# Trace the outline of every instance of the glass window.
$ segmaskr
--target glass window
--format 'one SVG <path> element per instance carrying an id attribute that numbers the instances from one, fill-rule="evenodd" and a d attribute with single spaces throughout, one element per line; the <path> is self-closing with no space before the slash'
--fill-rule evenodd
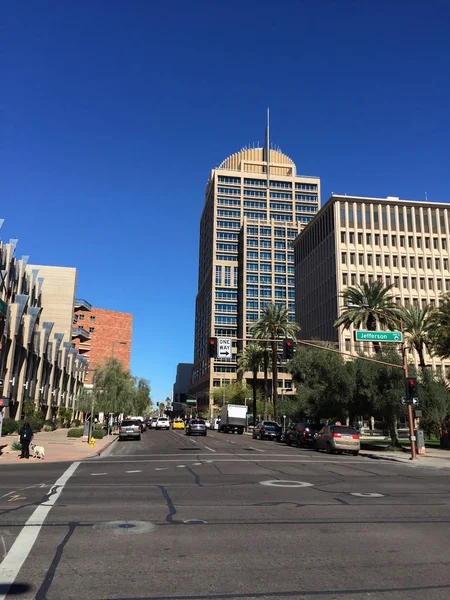
<path id="1" fill-rule="evenodd" d="M 216 266 L 216 274 L 215 283 L 220 286 L 222 283 L 222 267 L 220 266 Z"/>
<path id="2" fill-rule="evenodd" d="M 445 250 L 446 248 L 446 239 L 444 238 L 443 237 L 441 241 L 442 249 Z"/>
<path id="3" fill-rule="evenodd" d="M 368 254 L 367 257 L 367 264 L 370 266 L 374 265 L 373 264 L 373 256 L 370 254 Z"/>
<path id="4" fill-rule="evenodd" d="M 356 285 L 356 274 L 351 274 L 351 285 Z"/>
<path id="5" fill-rule="evenodd" d="M 384 263 L 386 267 L 389 267 L 389 256 L 385 255 L 384 258 Z"/>
<path id="6" fill-rule="evenodd" d="M 261 263 L 260 266 L 260 270 L 264 272 L 271 272 L 271 264 L 269 263 Z"/>
<path id="7" fill-rule="evenodd" d="M 412 236 L 408 236 L 408 246 L 411 248 L 413 248 L 413 238 Z"/>
<path id="8" fill-rule="evenodd" d="M 260 258 L 263 260 L 271 260 L 271 252 L 269 251 L 260 251 Z"/>
<path id="9" fill-rule="evenodd" d="M 386 246 L 388 245 L 388 235 L 383 235 L 383 245 Z"/>
<path id="10" fill-rule="evenodd" d="M 89 333 L 93 333 L 94 331 L 94 327 L 89 327 Z"/>
<path id="11" fill-rule="evenodd" d="M 431 258 L 428 257 L 426 260 L 427 265 L 427 269 L 432 269 L 432 262 Z"/>
<path id="12" fill-rule="evenodd" d="M 397 268 L 398 266 L 398 258 L 399 257 L 395 256 L 393 258 L 393 266 Z"/>
<path id="13" fill-rule="evenodd" d="M 435 268 L 438 270 L 440 270 L 440 260 L 439 258 L 435 258 Z"/>
<path id="14" fill-rule="evenodd" d="M 416 279 L 417 278 L 413 277 L 411 279 L 411 286 L 413 290 L 417 289 L 417 284 Z"/>
<path id="15" fill-rule="evenodd" d="M 230 198 L 218 198 L 217 204 L 221 206 L 240 206 L 240 199 Z"/>
<path id="16" fill-rule="evenodd" d="M 230 286 L 231 284 L 231 267 L 229 266 L 225 266 L 225 278 L 224 285 L 226 286 Z"/>
<path id="17" fill-rule="evenodd" d="M 241 182 L 240 178 L 236 177 L 222 176 L 218 176 L 218 181 L 222 183 L 235 184 L 240 184 Z"/>
<path id="18" fill-rule="evenodd" d="M 247 251 L 247 258 L 253 259 L 257 259 L 258 257 L 258 252 L 256 251 Z"/>
<path id="19" fill-rule="evenodd" d="M 244 188 L 243 192 L 245 197 L 246 196 L 255 197 L 260 197 L 265 198 L 266 196 L 266 191 L 264 190 L 250 189 Z"/>
<path id="20" fill-rule="evenodd" d="M 414 268 L 415 264 L 414 257 L 410 257 L 410 268 Z"/>
<path id="21" fill-rule="evenodd" d="M 284 249 L 286 248 L 286 242 L 279 240 L 275 240 L 274 242 L 274 246 L 275 248 Z"/>
<path id="22" fill-rule="evenodd" d="M 376 266 L 381 266 L 381 257 L 380 255 L 376 255 Z"/>
<path id="23" fill-rule="evenodd" d="M 376 246 L 379 246 L 380 244 L 380 235 L 378 234 L 374 234 L 374 241 Z"/>
<path id="24" fill-rule="evenodd" d="M 90 322 L 95 322 L 95 318 L 96 320 L 95 316 L 90 316 Z"/>
<path id="25" fill-rule="evenodd" d="M 391 238 L 391 243 L 394 247 L 395 246 L 397 245 L 397 239 L 395 235 L 394 234 Z"/>
<path id="26" fill-rule="evenodd" d="M 84 314 L 79 314 L 78 316 L 78 320 L 84 320 L 84 316 L 85 318 Z"/>
<path id="27" fill-rule="evenodd" d="M 370 233 L 366 234 L 366 243 L 367 245 L 371 245 L 371 237 L 372 237 Z"/>
<path id="28" fill-rule="evenodd" d="M 257 186 L 266 187 L 267 181 L 268 180 L 262 179 L 251 179 L 245 178 L 244 181 L 244 185 Z"/>
<path id="29" fill-rule="evenodd" d="M 420 289 L 424 290 L 425 288 L 425 280 L 424 278 L 420 278 Z"/>
<path id="30" fill-rule="evenodd" d="M 434 249 L 438 249 L 438 238 L 433 238 L 433 247 Z"/>
<path id="31" fill-rule="evenodd" d="M 444 266 L 444 270 L 448 271 L 449 269 L 449 260 L 446 258 L 444 258 L 443 261 Z"/>
<path id="32" fill-rule="evenodd" d="M 240 189 L 238 188 L 234 188 L 218 187 L 218 194 L 231 195 L 240 195 Z"/>
<path id="33" fill-rule="evenodd" d="M 281 261 L 286 260 L 286 254 L 282 252 L 275 252 L 274 254 L 275 260 L 277 260 Z"/>
<path id="34" fill-rule="evenodd" d="M 286 271 L 286 266 L 283 264 L 276 263 L 275 266 L 275 272 L 285 273 Z"/>
<path id="35" fill-rule="evenodd" d="M 238 285 L 238 267 L 234 267 L 234 287 L 237 287 Z"/>
<path id="36" fill-rule="evenodd" d="M 418 265 L 419 269 L 423 269 L 423 259 L 424 258 L 420 257 L 418 259 Z"/>
<path id="37" fill-rule="evenodd" d="M 256 286 L 250 285 L 248 286 L 247 287 L 247 297 L 257 297 L 258 295 L 258 287 Z"/>
<path id="38" fill-rule="evenodd" d="M 400 236 L 400 245 L 401 247 L 405 247 L 405 236 Z"/>
<path id="39" fill-rule="evenodd" d="M 355 263 L 355 255 L 354 253 L 350 253 L 350 264 L 354 265 Z"/>
<path id="40" fill-rule="evenodd" d="M 428 249 L 430 248 L 430 239 L 429 237 L 425 237 L 425 248 Z"/>
<path id="41" fill-rule="evenodd" d="M 422 239 L 419 237 L 417 237 L 416 240 L 416 244 L 418 248 L 421 248 L 422 246 Z"/>
<path id="42" fill-rule="evenodd" d="M 344 286 L 347 286 L 348 284 L 348 275 L 347 273 L 343 273 L 342 280 Z"/>
<path id="43" fill-rule="evenodd" d="M 248 271 L 257 271 L 258 269 L 258 263 L 249 262 L 248 261 L 247 266 Z"/>
<path id="44" fill-rule="evenodd" d="M 285 188 L 290 189 L 292 188 L 292 184 L 291 182 L 281 181 L 272 181 L 271 179 L 270 183 L 270 187 Z"/>
<path id="45" fill-rule="evenodd" d="M 403 256 L 401 258 L 401 264 L 402 268 L 406 268 L 406 258 L 407 257 Z"/>
<path id="46" fill-rule="evenodd" d="M 364 263 L 364 254 L 360 253 L 358 256 L 359 261 L 359 265 L 363 265 Z"/>

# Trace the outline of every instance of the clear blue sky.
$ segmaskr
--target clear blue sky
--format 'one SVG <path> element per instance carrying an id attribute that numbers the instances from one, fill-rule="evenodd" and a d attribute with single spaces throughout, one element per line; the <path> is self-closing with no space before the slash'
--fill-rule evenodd
<path id="1" fill-rule="evenodd" d="M 19 237 L 18 254 L 31 255 L 31 262 L 78 267 L 78 295 L 99 307 L 134 313 L 132 371 L 151 380 L 154 401 L 170 396 L 177 363 L 192 361 L 199 225 L 209 170 L 243 145 L 263 139 L 266 106 L 271 106 L 273 140 L 295 161 L 301 174 L 321 176 L 324 202 L 332 192 L 376 196 L 396 195 L 410 199 L 449 200 L 450 130 L 450 9 L 447 1 L 285 1 L 171 2 L 94 0 L 74 2 L 4 0 L 1 5 L 0 217 L 6 218 L 1 237 Z"/>

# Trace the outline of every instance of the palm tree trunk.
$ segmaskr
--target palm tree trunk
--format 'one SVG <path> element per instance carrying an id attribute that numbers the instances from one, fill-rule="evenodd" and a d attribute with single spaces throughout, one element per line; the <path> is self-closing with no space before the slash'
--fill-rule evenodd
<path id="1" fill-rule="evenodd" d="M 264 413 L 263 417 L 266 421 L 268 417 L 267 413 L 268 409 L 269 388 L 268 381 L 268 359 L 267 350 L 265 347 L 264 358 Z"/>
<path id="2" fill-rule="evenodd" d="M 419 360 L 419 365 L 423 373 L 425 371 L 426 367 L 425 361 L 424 357 L 423 346 L 419 345 L 416 349 L 418 354 Z"/>
<path id="3" fill-rule="evenodd" d="M 257 371 L 253 371 L 253 380 L 252 384 L 253 390 L 253 425 L 255 426 L 256 425 L 256 421 L 257 401 Z"/>
<path id="4" fill-rule="evenodd" d="M 376 331 L 376 318 L 371 315 L 370 315 L 367 321 L 367 327 L 368 331 Z M 375 353 L 377 353 L 381 352 L 381 346 L 379 342 L 373 342 L 373 346 Z"/>
<path id="5" fill-rule="evenodd" d="M 277 406 L 278 394 L 277 390 L 278 374 L 278 366 L 277 361 L 278 363 L 277 350 L 277 344 L 276 340 L 271 342 L 272 350 L 272 391 L 273 403 L 274 419 L 277 423 Z"/>
<path id="6" fill-rule="evenodd" d="M 391 440 L 394 447 L 401 447 L 400 442 L 399 444 L 397 425 L 397 416 L 396 414 L 392 414 L 389 423 L 389 428 Z"/>

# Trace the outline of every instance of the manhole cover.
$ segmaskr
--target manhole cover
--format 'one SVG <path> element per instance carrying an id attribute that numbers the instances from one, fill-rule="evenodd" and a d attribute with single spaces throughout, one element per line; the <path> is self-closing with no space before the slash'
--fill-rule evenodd
<path id="1" fill-rule="evenodd" d="M 266 481 L 259 482 L 261 485 L 277 487 L 298 488 L 311 487 L 314 485 L 311 483 L 298 481 L 284 480 L 270 480 Z"/>
<path id="2" fill-rule="evenodd" d="M 94 525 L 94 529 L 118 535 L 129 534 L 139 534 L 153 531 L 156 529 L 156 525 L 150 522 L 140 521 L 113 521 L 109 522 L 99 523 Z"/>

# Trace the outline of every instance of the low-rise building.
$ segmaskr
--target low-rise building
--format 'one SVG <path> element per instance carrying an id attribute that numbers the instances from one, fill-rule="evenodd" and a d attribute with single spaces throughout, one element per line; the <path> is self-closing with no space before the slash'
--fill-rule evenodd
<path id="1" fill-rule="evenodd" d="M 48 420 L 61 406 L 74 409 L 78 395 L 83 385 L 87 369 L 87 360 L 74 349 L 70 339 L 70 332 L 60 331 L 51 318 L 51 312 L 45 312 L 49 305 L 44 306 L 43 301 L 46 296 L 44 292 L 45 278 L 41 274 L 38 267 L 27 268 L 28 257 L 16 258 L 15 253 L 17 242 L 16 238 L 4 243 L 0 238 L 0 379 L 3 383 L 0 389 L 1 398 L 7 399 L 9 406 L 4 409 L 4 416 L 19 420 L 22 416 L 25 402 L 30 401 L 34 402 L 36 410 L 41 410 Z M 51 292 L 47 299 L 51 301 Z M 59 269 L 51 267 L 47 269 Z"/>

